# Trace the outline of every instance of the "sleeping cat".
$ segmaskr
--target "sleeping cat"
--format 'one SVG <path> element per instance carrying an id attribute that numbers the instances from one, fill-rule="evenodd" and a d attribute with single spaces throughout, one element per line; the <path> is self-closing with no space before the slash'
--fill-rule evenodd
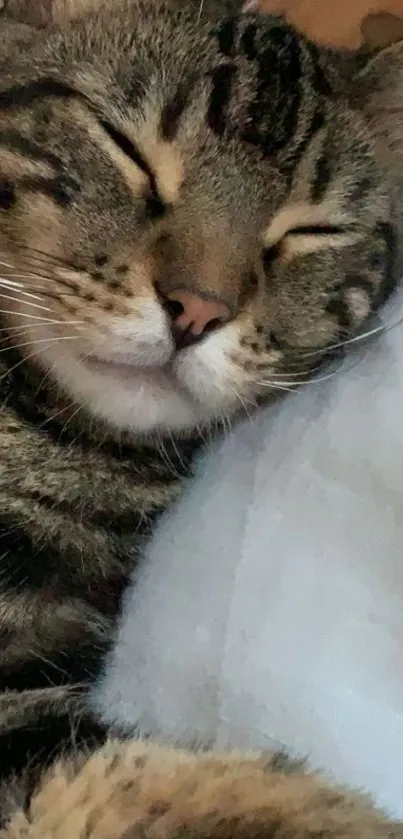
<path id="1" fill-rule="evenodd" d="M 284 379 L 298 384 L 340 340 L 357 333 L 389 294 L 401 269 L 401 222 L 398 211 L 401 194 L 400 123 L 378 115 L 398 97 L 403 63 L 399 52 L 383 53 L 372 63 L 317 48 L 278 19 L 252 16 L 219 20 L 213 2 L 101 0 L 98 9 L 27 37 L 25 48 L 3 35 L 0 87 L 1 410 L 0 621 L 0 772 L 3 779 L 36 769 L 63 749 L 103 739 L 104 728 L 84 708 L 85 695 L 107 649 L 123 591 L 156 517 L 177 497 L 195 451 L 211 431 L 275 393 Z M 354 68 L 362 74 L 350 85 Z"/>

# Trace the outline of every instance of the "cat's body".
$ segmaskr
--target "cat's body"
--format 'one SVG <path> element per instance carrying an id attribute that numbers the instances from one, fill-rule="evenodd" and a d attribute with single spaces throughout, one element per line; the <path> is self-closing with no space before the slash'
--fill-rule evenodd
<path id="1" fill-rule="evenodd" d="M 389 293 L 399 275 L 403 238 L 400 231 L 401 151 L 383 113 L 400 93 L 401 51 L 381 55 L 382 70 L 361 68 L 359 80 L 348 86 L 355 58 L 320 51 L 278 20 L 250 16 L 213 23 L 213 9 L 161 0 L 154 3 L 104 0 L 98 12 L 29 38 L 23 51 L 3 35 L 0 93 L 0 220 L 2 339 L 0 394 L 1 498 L 0 565 L 0 771 L 4 778 L 51 757 L 61 746 L 103 734 L 84 713 L 82 691 L 97 672 L 126 581 L 154 516 L 176 498 L 194 446 L 213 424 L 264 399 L 284 379 L 297 383 L 338 340 L 357 332 Z M 396 118 L 392 126 L 399 140 L 400 122 Z M 376 107 L 371 125 L 369 102 Z M 380 102 L 373 91 L 379 82 Z"/>

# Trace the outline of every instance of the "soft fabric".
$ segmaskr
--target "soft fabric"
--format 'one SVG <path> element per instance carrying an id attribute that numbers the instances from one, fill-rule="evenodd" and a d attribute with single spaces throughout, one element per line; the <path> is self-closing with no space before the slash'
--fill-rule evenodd
<path id="1" fill-rule="evenodd" d="M 402 291 L 382 315 L 388 328 L 374 340 L 362 340 L 334 375 L 312 384 L 243 424 L 201 463 L 199 476 L 177 509 L 163 520 L 126 600 L 116 645 L 94 699 L 108 721 L 140 726 L 141 731 L 186 743 L 195 740 L 220 746 L 265 747 L 281 744 L 294 754 L 308 756 L 310 766 L 324 769 L 335 779 L 369 791 L 393 814 L 403 817 L 403 327 L 398 322 L 403 313 Z"/>

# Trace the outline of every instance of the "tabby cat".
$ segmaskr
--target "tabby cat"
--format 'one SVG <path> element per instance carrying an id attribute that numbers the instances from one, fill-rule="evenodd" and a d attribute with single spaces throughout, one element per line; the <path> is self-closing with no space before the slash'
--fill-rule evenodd
<path id="1" fill-rule="evenodd" d="M 334 348 L 361 329 L 390 293 L 401 266 L 398 206 L 402 184 L 398 116 L 391 130 L 380 109 L 396 106 L 403 62 L 386 51 L 372 61 L 319 49 L 280 20 L 248 15 L 218 19 L 216 3 L 173 0 L 98 0 L 94 8 L 41 32 L 4 29 L 1 47 L 0 106 L 1 391 L 0 638 L 0 774 L 5 782 L 29 769 L 28 783 L 34 783 L 37 769 L 65 748 L 103 739 L 103 729 L 85 710 L 85 693 L 108 647 L 122 592 L 155 518 L 178 495 L 195 450 L 210 432 L 289 384 L 297 384 Z"/>

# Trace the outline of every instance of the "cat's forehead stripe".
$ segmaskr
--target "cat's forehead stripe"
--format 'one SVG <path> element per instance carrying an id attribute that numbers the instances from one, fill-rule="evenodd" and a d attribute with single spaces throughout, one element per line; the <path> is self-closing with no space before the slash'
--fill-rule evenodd
<path id="1" fill-rule="evenodd" d="M 207 121 L 210 127 L 216 134 L 223 135 L 227 127 L 227 113 L 231 98 L 232 88 L 237 72 L 235 65 L 227 64 L 218 67 L 211 72 L 212 86 L 209 105 L 207 115 Z"/>
<path id="2" fill-rule="evenodd" d="M 25 85 L 15 85 L 7 89 L 0 92 L 0 110 L 4 110 L 29 106 L 36 100 L 48 97 L 63 99 L 76 98 L 81 95 L 69 85 L 55 80 L 51 78 L 44 78 L 33 82 L 28 83 Z"/>
<path id="3" fill-rule="evenodd" d="M 159 133 L 162 139 L 169 141 L 173 140 L 177 134 L 182 116 L 191 99 L 192 88 L 191 85 L 179 87 L 174 96 L 165 103 L 161 112 Z"/>
<path id="4" fill-rule="evenodd" d="M 62 161 L 58 155 L 40 145 L 33 140 L 28 138 L 18 131 L 13 129 L 0 130 L 0 146 L 6 148 L 11 151 L 18 152 L 18 154 L 29 160 L 35 160 L 46 163 L 58 171 L 62 169 Z"/>
<path id="5" fill-rule="evenodd" d="M 162 141 L 154 143 L 148 150 L 148 160 L 155 174 L 155 178 L 159 193 L 161 197 L 167 204 L 171 204 L 178 200 L 180 188 L 184 178 L 184 165 L 180 153 L 172 144 Z"/>
<path id="6" fill-rule="evenodd" d="M 269 247 L 276 244 L 292 229 L 303 225 L 320 225 L 328 222 L 329 215 L 329 211 L 332 210 L 332 217 L 335 218 L 335 208 L 325 204 L 319 205 L 313 205 L 307 202 L 303 202 L 282 208 L 271 221 L 263 237 L 263 242 L 265 247 Z"/>
<path id="7" fill-rule="evenodd" d="M 128 135 L 132 136 L 138 148 L 143 155 L 153 173 L 158 192 L 162 200 L 169 205 L 177 200 L 184 175 L 184 169 L 182 157 L 179 150 L 174 141 L 165 140 L 161 136 L 161 124 L 164 112 L 160 105 L 152 101 L 144 108 L 142 121 L 136 125 L 131 124 L 129 120 L 126 121 L 126 128 Z"/>

